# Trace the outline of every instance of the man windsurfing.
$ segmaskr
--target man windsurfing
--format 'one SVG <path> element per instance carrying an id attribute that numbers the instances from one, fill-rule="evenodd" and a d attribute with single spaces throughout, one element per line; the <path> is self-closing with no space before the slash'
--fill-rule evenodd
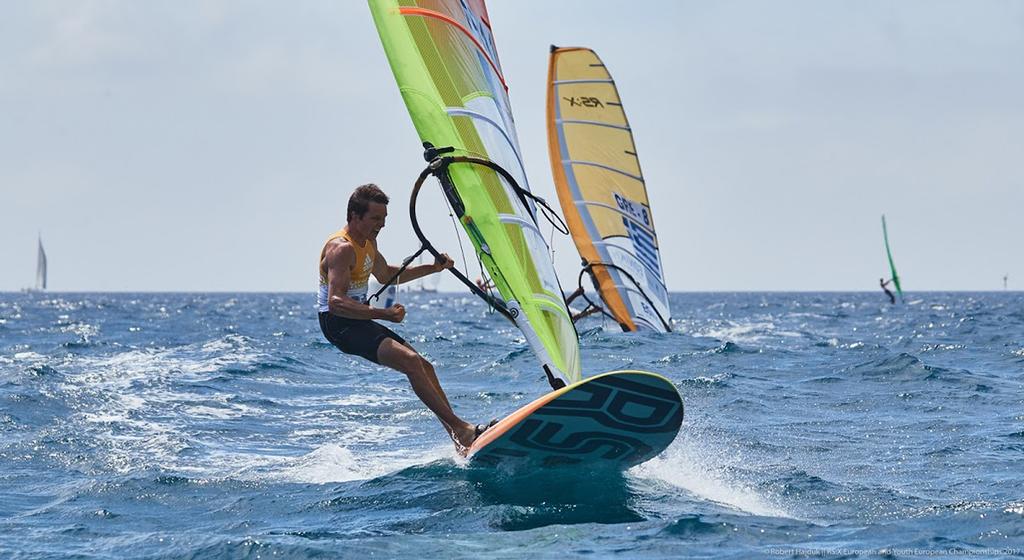
<path id="1" fill-rule="evenodd" d="M 885 280 L 881 277 L 879 281 L 881 287 L 889 298 L 891 304 L 895 304 L 896 302 L 894 295 L 888 288 L 888 286 L 891 280 Z"/>
<path id="2" fill-rule="evenodd" d="M 356 355 L 406 374 L 417 397 L 436 415 L 455 444 L 457 451 L 464 456 L 472 442 L 489 426 L 468 424 L 454 413 L 440 385 L 433 367 L 403 338 L 374 320 L 383 320 L 399 323 L 405 318 L 405 307 L 397 303 L 386 308 L 374 308 L 367 303 L 368 281 L 371 273 L 382 284 L 388 282 L 400 268 L 389 264 L 378 251 L 376 239 L 386 220 L 388 197 L 376 184 L 366 184 L 355 189 L 348 202 L 346 226 L 328 237 L 321 252 L 319 266 L 318 309 L 320 327 L 325 338 L 344 353 Z M 405 283 L 452 267 L 454 262 L 444 253 L 442 261 L 411 267 L 402 272 L 400 282 Z"/>

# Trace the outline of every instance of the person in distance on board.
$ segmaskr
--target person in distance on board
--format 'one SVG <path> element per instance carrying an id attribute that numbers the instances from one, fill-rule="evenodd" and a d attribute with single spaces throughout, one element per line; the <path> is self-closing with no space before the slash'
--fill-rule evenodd
<path id="1" fill-rule="evenodd" d="M 888 289 L 888 285 L 892 280 L 885 280 L 881 277 L 879 281 L 881 287 L 889 298 L 891 304 L 895 304 L 896 300 L 892 292 Z"/>
<path id="2" fill-rule="evenodd" d="M 376 239 L 386 220 L 388 197 L 376 184 L 366 184 L 355 189 L 348 202 L 346 226 L 328 237 L 321 251 L 319 263 L 318 311 L 320 328 L 325 338 L 344 353 L 357 355 L 405 374 L 417 396 L 436 415 L 451 438 L 460 454 L 465 455 L 473 441 L 488 427 L 467 423 L 455 414 L 440 385 L 433 366 L 399 335 L 375 321 L 379 319 L 399 323 L 405 318 L 405 307 L 397 303 L 386 308 L 374 308 L 367 303 L 368 282 L 370 273 L 381 283 L 386 283 L 398 272 L 399 267 L 389 264 L 378 251 Z M 406 268 L 399 280 L 404 283 L 453 267 L 454 263 L 445 253 L 442 261 Z"/>
<path id="3" fill-rule="evenodd" d="M 496 287 L 495 286 L 492 280 L 487 278 L 486 282 L 482 277 L 478 277 L 475 282 L 477 287 L 482 291 L 488 291 Z"/>

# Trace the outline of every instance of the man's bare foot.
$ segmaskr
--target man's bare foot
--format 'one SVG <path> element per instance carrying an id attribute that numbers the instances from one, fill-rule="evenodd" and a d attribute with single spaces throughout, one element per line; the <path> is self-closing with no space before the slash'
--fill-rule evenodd
<path id="1" fill-rule="evenodd" d="M 464 422 L 461 427 L 453 429 L 451 433 L 456 449 L 460 456 L 466 456 L 470 447 L 477 437 L 475 426 Z"/>
<path id="2" fill-rule="evenodd" d="M 490 428 L 497 424 L 498 420 L 496 418 L 485 424 L 480 424 L 476 425 L 466 424 L 460 429 L 453 430 L 453 438 L 458 453 L 462 456 L 466 456 L 469 449 L 478 437 Z"/>

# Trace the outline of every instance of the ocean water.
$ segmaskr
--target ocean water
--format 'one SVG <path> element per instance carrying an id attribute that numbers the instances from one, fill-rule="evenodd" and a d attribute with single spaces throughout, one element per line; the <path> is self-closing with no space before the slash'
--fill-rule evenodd
<path id="1" fill-rule="evenodd" d="M 594 317 L 579 325 L 586 373 L 632 368 L 661 372 L 678 385 L 687 407 L 680 436 L 662 456 L 619 475 L 556 471 L 529 481 L 501 479 L 467 466 L 401 375 L 341 353 L 321 339 L 309 294 L 0 294 L 0 557 L 5 558 L 524 558 L 620 558 L 1021 557 L 1024 550 L 1024 293 L 914 293 L 905 305 L 890 305 L 880 293 L 672 293 L 675 333 L 624 334 Z M 434 363 L 456 412 L 475 423 L 504 415 L 545 391 L 545 381 L 518 331 L 475 299 L 455 294 L 406 294 L 407 321 L 395 328 Z"/>

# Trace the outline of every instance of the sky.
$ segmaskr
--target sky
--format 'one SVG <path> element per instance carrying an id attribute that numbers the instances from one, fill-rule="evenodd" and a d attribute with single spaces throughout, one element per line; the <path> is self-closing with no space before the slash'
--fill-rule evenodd
<path id="1" fill-rule="evenodd" d="M 488 6 L 532 190 L 555 205 L 543 118 L 549 44 L 591 47 L 600 55 L 617 82 L 644 171 L 670 291 L 869 291 L 888 273 L 879 218 L 886 213 L 896 262 L 905 290 L 993 290 L 1024 289 L 1024 2 L 1016 0 L 721 0 L 649 2 L 490 0 Z M 343 224 L 347 197 L 356 185 L 374 181 L 392 195 L 388 225 L 378 241 L 383 254 L 396 263 L 419 247 L 408 220 L 407 196 L 423 164 L 419 142 L 397 90 L 366 4 L 360 1 L 187 0 L 140 2 L 132 0 L 5 0 L 0 3 L 0 291 L 16 291 L 34 282 L 37 236 L 41 234 L 48 256 L 51 291 L 314 291 L 317 259 L 324 238 Z M 463 263 L 457 239 L 441 198 L 426 196 L 420 204 L 420 218 L 435 244 Z M 569 238 L 554 237 L 556 269 L 566 290 L 573 288 L 580 261 Z M 442 290 L 460 290 L 454 278 L 443 279 Z"/>

